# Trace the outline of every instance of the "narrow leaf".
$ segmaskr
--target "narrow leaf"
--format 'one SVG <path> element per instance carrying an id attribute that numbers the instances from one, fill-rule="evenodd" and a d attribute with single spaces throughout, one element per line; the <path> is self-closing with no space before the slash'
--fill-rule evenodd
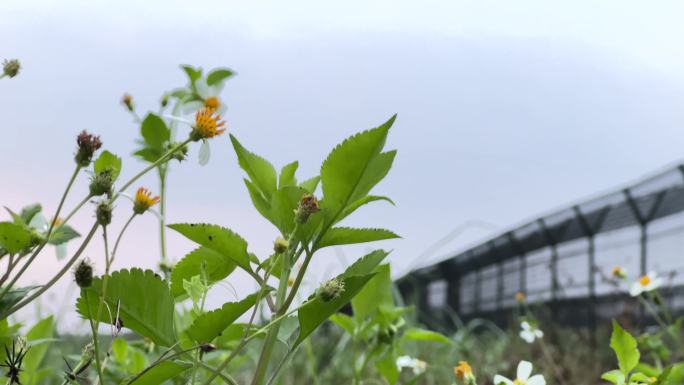
<path id="1" fill-rule="evenodd" d="M 248 310 L 254 306 L 258 295 L 255 293 L 238 302 L 233 302 L 225 303 L 221 308 L 203 314 L 197 317 L 185 333 L 197 343 L 210 343 L 243 314 Z"/>
<path id="2" fill-rule="evenodd" d="M 232 134 L 230 138 L 238 158 L 240 167 L 246 172 L 250 179 L 262 193 L 268 201 L 275 190 L 276 190 L 277 182 L 276 172 L 273 166 L 265 159 L 245 149 Z"/>
<path id="3" fill-rule="evenodd" d="M 391 231 L 383 229 L 336 227 L 328 230 L 319 242 L 319 247 L 325 247 L 339 245 L 362 243 L 389 239 L 398 238 L 400 237 Z"/>

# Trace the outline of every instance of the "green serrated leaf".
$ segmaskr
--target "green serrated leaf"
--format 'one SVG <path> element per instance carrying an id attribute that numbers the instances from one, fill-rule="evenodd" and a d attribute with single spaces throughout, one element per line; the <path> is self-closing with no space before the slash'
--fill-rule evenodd
<path id="1" fill-rule="evenodd" d="M 288 164 L 283 167 L 280 174 L 279 178 L 278 189 L 286 186 L 297 186 L 297 183 L 295 175 L 297 169 L 299 165 L 297 161 Z"/>
<path id="2" fill-rule="evenodd" d="M 383 229 L 359 228 L 339 227 L 329 228 L 319 242 L 319 248 L 337 245 L 353 244 L 369 242 L 389 239 L 400 238 L 399 236 L 391 231 Z"/>
<path id="3" fill-rule="evenodd" d="M 248 190 L 251 199 L 254 206 L 261 215 L 265 218 L 273 223 L 270 210 L 271 210 L 270 203 L 263 196 L 259 189 L 248 179 L 244 179 L 244 182 Z"/>
<path id="4" fill-rule="evenodd" d="M 158 385 L 178 376 L 185 371 L 191 368 L 191 364 L 178 361 L 163 361 L 146 372 L 134 382 L 137 385 Z"/>
<path id="5" fill-rule="evenodd" d="M 225 278 L 233 272 L 236 267 L 235 262 L 222 254 L 207 247 L 200 247 L 189 253 L 175 265 L 171 275 L 171 291 L 174 297 L 184 297 L 183 280 L 188 280 L 195 276 L 200 275 L 202 266 L 204 263 L 205 272 L 208 283 L 210 285 Z"/>
<path id="6" fill-rule="evenodd" d="M 229 326 L 248 310 L 253 307 L 259 294 L 255 293 L 238 302 L 233 302 L 225 303 L 221 308 L 202 314 L 196 318 L 192 325 L 184 332 L 197 343 L 210 343 L 213 339 L 217 337 Z"/>
<path id="7" fill-rule="evenodd" d="M 637 345 L 637 341 L 626 331 L 621 327 L 617 321 L 612 320 L 613 330 L 611 337 L 610 346 L 615 352 L 618 361 L 619 367 L 626 378 L 630 372 L 636 367 L 639 362 L 640 354 Z"/>
<path id="8" fill-rule="evenodd" d="M 29 343 L 36 342 L 42 340 L 47 341 L 39 344 L 34 344 L 27 352 L 23 362 L 21 376 L 21 383 L 25 385 L 34 385 L 39 383 L 38 371 L 40 371 L 42 362 L 49 346 L 49 340 L 53 337 L 55 329 L 54 317 L 50 316 L 36 323 L 27 333 L 26 338 Z"/>
<path id="9" fill-rule="evenodd" d="M 388 202 L 393 205 L 395 204 L 390 198 L 382 196 L 378 196 L 368 195 L 351 203 L 343 210 L 338 219 L 339 222 L 355 211 L 360 207 L 366 204 L 377 201 L 384 201 Z"/>
<path id="10" fill-rule="evenodd" d="M 201 245 L 221 254 L 230 259 L 240 267 L 248 271 L 251 271 L 249 255 L 247 251 L 247 244 L 244 239 L 229 229 L 217 225 L 205 224 L 172 224 L 167 227 L 177 231 L 189 239 Z"/>
<path id="11" fill-rule="evenodd" d="M 132 330 L 162 346 L 172 346 L 176 341 L 176 335 L 174 327 L 174 300 L 168 285 L 157 275 L 153 271 L 134 268 L 129 270 L 125 269 L 113 272 L 109 278 L 105 301 L 109 308 L 115 312 L 120 301 L 120 317 L 125 327 Z M 102 294 L 102 277 L 96 277 L 89 289 L 82 289 L 81 294 L 76 304 L 78 313 L 83 317 L 93 319 L 97 316 L 99 304 L 99 298 Z M 114 321 L 106 310 L 101 313 L 100 321 L 109 324 Z"/>
<path id="12" fill-rule="evenodd" d="M 195 68 L 189 65 L 181 65 L 181 67 L 187 75 L 191 84 L 192 84 L 202 76 L 202 72 L 201 68 L 199 68 L 195 69 Z"/>
<path id="13" fill-rule="evenodd" d="M 166 142 L 170 141 L 170 131 L 163 119 L 153 113 L 149 113 L 142 122 L 141 127 L 141 134 L 144 139 L 146 144 L 152 149 L 159 151 L 162 151 Z"/>
<path id="14" fill-rule="evenodd" d="M 209 72 L 207 76 L 207 83 L 210 87 L 223 82 L 234 75 L 234 73 L 232 70 L 225 68 L 218 68 Z"/>
<path id="15" fill-rule="evenodd" d="M 32 233 L 27 227 L 11 222 L 0 222 L 0 246 L 6 250 L 11 254 L 15 254 L 27 248 L 31 245 L 32 237 Z"/>
<path id="16" fill-rule="evenodd" d="M 156 149 L 145 147 L 134 152 L 133 155 L 147 162 L 152 163 L 158 160 L 163 154 L 162 152 Z"/>
<path id="17" fill-rule="evenodd" d="M 96 174 L 102 172 L 106 170 L 110 170 L 112 174 L 112 179 L 115 180 L 117 179 L 120 173 L 122 166 L 122 160 L 118 156 L 106 150 L 102 152 L 94 163 L 94 171 Z"/>
<path id="18" fill-rule="evenodd" d="M 299 186 L 304 189 L 309 193 L 314 194 L 321 179 L 320 176 L 316 176 L 302 182 Z"/>
<path id="19" fill-rule="evenodd" d="M 306 190 L 299 187 L 291 186 L 278 189 L 273 195 L 272 194 L 270 216 L 272 223 L 279 229 L 283 235 L 288 234 L 294 229 L 295 223 L 295 211 L 303 195 L 306 194 Z"/>
<path id="20" fill-rule="evenodd" d="M 364 287 L 355 298 L 351 301 L 354 317 L 359 323 L 377 313 L 380 308 L 387 307 L 394 307 L 394 300 L 392 294 L 392 283 L 389 264 L 384 264 L 377 267 L 373 270 L 376 274 Z"/>
<path id="21" fill-rule="evenodd" d="M 19 215 L 25 224 L 29 224 L 31 221 L 35 216 L 36 215 L 42 211 L 42 207 L 41 205 L 36 203 L 22 208 Z"/>
<path id="22" fill-rule="evenodd" d="M 266 200 L 270 201 L 271 196 L 277 188 L 277 181 L 276 172 L 273 166 L 265 159 L 245 149 L 233 135 L 229 135 L 238 158 L 239 166 L 246 172 L 250 179 L 263 195 Z"/>
<path id="23" fill-rule="evenodd" d="M 333 149 L 321 167 L 321 176 L 323 192 L 323 200 L 328 211 L 326 215 L 326 223 L 333 224 L 337 222 L 344 209 L 352 203 L 366 196 L 373 186 L 379 182 L 388 172 L 394 157 L 394 152 L 381 153 L 389 130 L 395 119 L 395 115 L 388 121 L 379 127 L 359 133 L 347 139 Z"/>
<path id="24" fill-rule="evenodd" d="M 56 228 L 53 231 L 48 242 L 52 245 L 60 245 L 65 243 L 80 236 L 78 232 L 71 227 L 67 225 L 61 225 Z"/>
<path id="25" fill-rule="evenodd" d="M 382 250 L 377 250 L 359 259 L 336 278 L 344 283 L 344 290 L 339 297 L 335 298 L 330 301 L 326 302 L 315 296 L 311 298 L 298 309 L 298 316 L 300 328 L 299 336 L 295 342 L 293 348 L 297 346 L 307 337 L 320 325 L 352 299 L 375 274 L 373 271 L 380 262 L 386 257 L 388 253 Z"/>
<path id="26" fill-rule="evenodd" d="M 434 342 L 444 344 L 451 344 L 451 340 L 442 334 L 434 331 L 418 328 L 409 328 L 404 332 L 403 337 L 405 339 L 419 341 Z"/>

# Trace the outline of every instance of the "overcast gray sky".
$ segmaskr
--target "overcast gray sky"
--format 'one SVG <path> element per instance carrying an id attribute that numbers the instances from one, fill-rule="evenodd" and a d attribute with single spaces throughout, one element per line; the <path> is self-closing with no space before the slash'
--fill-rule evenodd
<path id="1" fill-rule="evenodd" d="M 525 1 L 348 1 L 334 5 L 319 1 L 120 1 L 114 2 L 25 0 L 0 2 L 0 58 L 20 58 L 24 68 L 18 78 L 0 81 L 0 181 L 0 203 L 15 208 L 38 201 L 53 211 L 71 170 L 75 136 L 83 128 L 101 134 L 106 148 L 125 157 L 124 177 L 132 175 L 143 166 L 130 156 L 137 128 L 119 104 L 121 93 L 131 92 L 141 110 L 154 108 L 161 93 L 186 82 L 177 65 L 185 63 L 206 67 L 227 66 L 239 72 L 226 86 L 228 128 L 248 147 L 280 166 L 298 158 L 302 177 L 316 174 L 327 152 L 346 136 L 381 123 L 394 113 L 400 114 L 387 144 L 399 152 L 393 171 L 376 191 L 394 198 L 397 207 L 380 204 L 366 208 L 348 223 L 391 228 L 403 236 L 401 240 L 328 251 L 318 257 L 312 286 L 339 270 L 341 254 L 350 262 L 372 247 L 391 248 L 395 274 L 417 263 L 416 256 L 442 236 L 466 221 L 479 220 L 503 228 L 549 209 L 633 179 L 680 159 L 683 152 L 684 59 L 682 14 L 684 2 L 575 1 L 569 2 Z M 269 250 L 276 231 L 252 209 L 227 136 L 213 142 L 211 164 L 201 168 L 195 159 L 173 169 L 170 179 L 168 222 L 216 222 L 235 229 L 250 242 L 250 249 L 262 255 Z M 116 267 L 155 265 L 159 254 L 154 216 L 135 221 L 124 241 Z M 435 258 L 450 254 L 492 232 L 491 228 L 473 228 L 436 253 Z M 43 255 L 24 283 L 43 283 L 58 265 L 51 251 Z M 171 233 L 172 256 L 179 258 L 192 248 L 192 244 Z M 241 294 L 254 288 L 238 275 L 228 282 Z M 102 268 L 100 239 L 88 248 L 88 255 Z M 234 294 L 225 284 L 212 294 L 216 303 Z M 92 219 L 87 210 L 73 222 L 84 232 Z M 79 200 L 87 182 L 81 177 L 68 207 Z M 65 298 L 66 283 L 44 301 Z M 129 212 L 124 202 L 116 226 Z M 155 180 L 147 177 L 143 183 L 157 190 Z"/>

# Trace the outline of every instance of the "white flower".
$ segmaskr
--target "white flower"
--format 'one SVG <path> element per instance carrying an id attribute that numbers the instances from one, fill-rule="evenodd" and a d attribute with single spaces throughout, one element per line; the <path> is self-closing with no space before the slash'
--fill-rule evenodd
<path id="1" fill-rule="evenodd" d="M 519 334 L 522 339 L 529 343 L 533 343 L 536 339 L 540 339 L 543 337 L 544 333 L 539 329 L 535 326 L 530 325 L 527 321 L 523 321 L 520 325 L 522 329 Z"/>
<path id="2" fill-rule="evenodd" d="M 207 83 L 206 79 L 202 78 L 195 81 L 195 87 L 197 94 L 202 100 L 194 100 L 183 104 L 183 112 L 187 114 L 192 113 L 204 107 L 213 107 L 219 115 L 224 115 L 227 109 L 227 107 L 219 96 L 222 91 L 224 86 L 224 82 L 218 82 L 217 84 L 210 86 Z"/>
<path id="3" fill-rule="evenodd" d="M 396 364 L 399 370 L 401 370 L 404 368 L 411 368 L 416 376 L 417 375 L 422 373 L 426 370 L 427 364 L 423 361 L 406 355 L 404 356 L 397 357 Z"/>
<path id="4" fill-rule="evenodd" d="M 645 292 L 650 292 L 655 290 L 659 288 L 663 283 L 663 279 L 657 276 L 656 272 L 651 272 L 644 276 L 643 276 L 631 286 L 630 291 L 631 296 L 636 297 L 640 295 Z"/>
<path id="5" fill-rule="evenodd" d="M 494 385 L 499 385 L 503 384 L 508 385 L 547 385 L 543 375 L 539 374 L 530 377 L 533 368 L 531 363 L 527 361 L 520 361 L 520 362 L 517 368 L 517 376 L 515 380 L 511 380 L 498 374 L 494 376 L 493 383 L 494 381 Z"/>

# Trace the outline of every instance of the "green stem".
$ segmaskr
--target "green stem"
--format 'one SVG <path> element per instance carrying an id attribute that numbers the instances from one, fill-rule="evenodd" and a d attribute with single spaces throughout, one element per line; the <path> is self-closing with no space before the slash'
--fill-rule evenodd
<path id="1" fill-rule="evenodd" d="M 89 199 L 93 197 L 93 196 L 89 194 L 88 196 L 87 196 L 73 208 L 71 212 L 66 216 L 62 222 L 65 224 L 82 208 Z"/>
<path id="2" fill-rule="evenodd" d="M 166 228 L 165 224 L 166 206 L 166 171 L 161 167 L 159 168 L 160 186 L 160 216 L 159 220 L 160 232 L 160 245 L 161 261 L 165 263 L 167 258 L 166 247 Z"/>
<path id="3" fill-rule="evenodd" d="M 103 376 L 101 363 L 99 355 L 99 341 L 96 323 L 94 323 L 90 311 L 88 296 L 88 290 L 82 290 L 87 305 L 88 319 L 90 325 L 93 338 L 94 353 L 97 371 L 98 379 L 101 384 L 104 384 L 103 380 Z"/>
<path id="4" fill-rule="evenodd" d="M 109 271 L 109 269 L 113 262 L 121 240 L 124 233 L 127 229 L 132 221 L 136 216 L 135 212 L 127 221 L 124 225 L 122 229 L 116 239 L 112 253 L 109 259 L 109 262 L 107 266 L 107 274 Z"/>
<path id="5" fill-rule="evenodd" d="M 173 154 L 184 146 L 191 142 L 193 140 L 189 138 L 175 146 L 171 149 L 164 155 L 154 162 L 149 165 L 137 174 L 131 178 L 128 182 L 121 187 L 111 200 L 112 203 L 118 198 L 120 194 L 146 173 L 158 166 L 164 162 L 169 160 Z"/>

